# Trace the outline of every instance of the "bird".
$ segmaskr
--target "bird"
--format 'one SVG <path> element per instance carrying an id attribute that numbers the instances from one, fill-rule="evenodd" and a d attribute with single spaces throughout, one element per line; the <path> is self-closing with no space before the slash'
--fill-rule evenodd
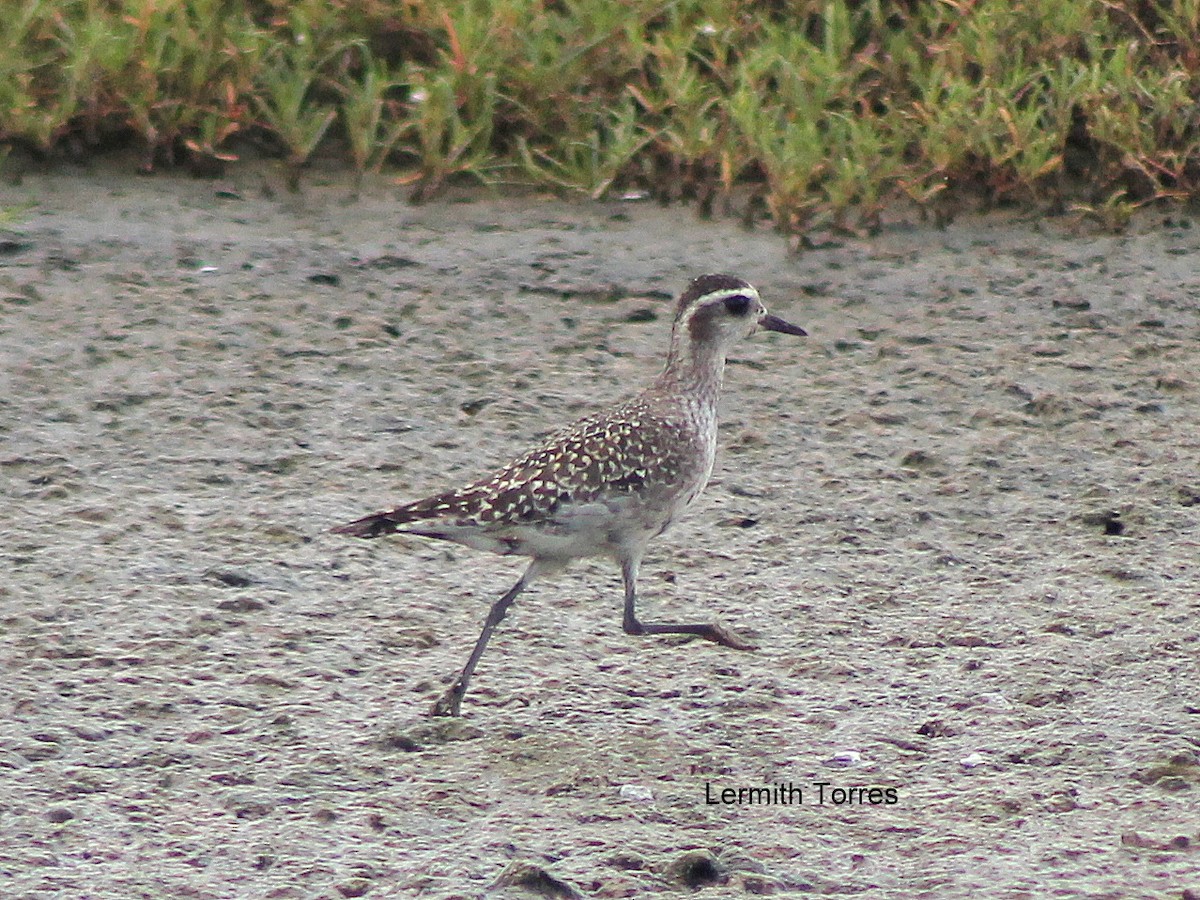
<path id="1" fill-rule="evenodd" d="M 475 646 L 461 671 L 428 712 L 432 716 L 457 716 L 471 680 L 490 639 L 516 598 L 540 576 L 556 572 L 578 558 L 609 557 L 620 566 L 624 588 L 623 630 L 630 635 L 687 634 L 738 650 L 758 649 L 718 623 L 644 623 L 636 615 L 637 576 L 649 542 L 664 532 L 700 495 L 712 475 L 717 449 L 717 409 L 727 355 L 735 344 L 760 328 L 789 335 L 806 336 L 805 330 L 767 312 L 757 290 L 742 278 L 725 274 L 705 274 L 693 279 L 678 297 L 664 370 L 646 389 L 631 398 L 576 421 L 490 475 L 454 489 L 360 518 L 331 530 L 338 534 L 368 539 L 398 533 L 454 542 L 474 549 L 531 558 L 520 579 L 491 606 Z"/>

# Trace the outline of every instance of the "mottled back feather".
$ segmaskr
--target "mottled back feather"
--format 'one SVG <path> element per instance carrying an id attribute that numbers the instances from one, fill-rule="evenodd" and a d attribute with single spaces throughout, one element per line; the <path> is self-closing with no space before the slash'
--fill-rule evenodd
<path id="1" fill-rule="evenodd" d="M 408 529 L 403 526 L 435 520 L 446 525 L 503 527 L 548 519 L 565 504 L 581 504 L 602 501 L 624 494 L 666 491 L 681 481 L 687 461 L 696 457 L 698 450 L 682 415 L 664 415 L 642 396 L 609 410 L 580 420 L 494 474 L 459 488 L 362 518 L 334 530 L 339 533 L 370 537 Z"/>

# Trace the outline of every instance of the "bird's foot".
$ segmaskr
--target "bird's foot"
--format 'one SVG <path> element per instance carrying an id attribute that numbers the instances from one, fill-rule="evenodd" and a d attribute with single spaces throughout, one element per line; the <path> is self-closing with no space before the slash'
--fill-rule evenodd
<path id="1" fill-rule="evenodd" d="M 672 634 L 684 634 L 693 635 L 733 649 L 749 651 L 758 649 L 757 645 L 747 642 L 722 625 L 715 623 L 692 624 L 676 623 L 643 623 L 631 616 L 627 616 L 623 623 L 623 628 L 626 633 L 633 635 Z"/>
<path id="2" fill-rule="evenodd" d="M 746 651 L 758 650 L 758 646 L 744 640 L 722 625 L 714 623 L 710 627 L 710 631 L 701 635 L 719 644 L 734 649 Z"/>
<path id="3" fill-rule="evenodd" d="M 460 715 L 460 707 L 465 690 L 460 682 L 456 681 L 450 688 L 443 693 L 433 705 L 429 712 L 429 717 L 456 717 Z"/>

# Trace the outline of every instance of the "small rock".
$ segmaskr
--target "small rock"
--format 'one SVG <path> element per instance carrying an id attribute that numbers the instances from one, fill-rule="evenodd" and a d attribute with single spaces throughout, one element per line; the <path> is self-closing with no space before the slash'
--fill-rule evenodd
<path id="1" fill-rule="evenodd" d="M 759 519 L 749 516 L 733 516 L 720 520 L 718 523 L 719 527 L 733 527 L 746 529 L 755 527 L 759 524 Z"/>
<path id="2" fill-rule="evenodd" d="M 381 737 L 376 744 L 382 749 L 389 750 L 393 749 L 408 752 L 417 752 L 423 749 L 422 745 L 415 740 L 411 735 L 396 732 L 391 732 Z"/>
<path id="3" fill-rule="evenodd" d="M 961 766 L 967 769 L 972 769 L 981 765 L 987 761 L 979 752 L 973 752 L 959 761 Z"/>
<path id="4" fill-rule="evenodd" d="M 619 792 L 619 796 L 623 799 L 641 802 L 653 802 L 654 798 L 652 790 L 646 786 L 634 784 L 621 785 Z"/>
<path id="5" fill-rule="evenodd" d="M 224 611 L 243 613 L 259 611 L 265 609 L 265 604 L 261 601 L 252 598 L 244 597 L 221 601 L 217 604 L 218 608 Z"/>
<path id="6" fill-rule="evenodd" d="M 581 900 L 582 896 L 577 890 L 567 883 L 557 878 L 541 867 L 525 861 L 518 860 L 512 863 L 493 883 L 494 888 L 519 887 L 548 898 L 565 898 L 565 900 Z"/>
<path id="7" fill-rule="evenodd" d="M 917 449 L 906 453 L 900 460 L 900 466 L 905 468 L 920 469 L 930 468 L 937 465 L 937 459 L 931 454 L 923 450 Z"/>
<path id="8" fill-rule="evenodd" d="M 931 719 L 923 724 L 917 729 L 917 733 L 926 737 L 940 737 L 953 736 L 957 734 L 957 730 L 938 719 Z"/>
<path id="9" fill-rule="evenodd" d="M 1069 297 L 1052 299 L 1052 306 L 1056 308 L 1064 308 L 1074 310 L 1089 310 L 1091 307 L 1090 301 L 1085 298 L 1074 296 Z"/>
<path id="10" fill-rule="evenodd" d="M 605 864 L 617 869 L 634 871 L 639 870 L 645 870 L 647 867 L 647 862 L 645 858 L 635 852 L 629 851 L 623 851 L 614 854 L 605 860 Z"/>
<path id="11" fill-rule="evenodd" d="M 242 588 L 250 586 L 254 583 L 254 579 L 248 574 L 240 571 L 228 569 L 224 570 L 217 570 L 215 569 L 205 573 L 220 584 L 230 587 Z"/>
<path id="12" fill-rule="evenodd" d="M 832 757 L 826 761 L 825 766 L 845 768 L 856 766 L 861 763 L 861 752 L 854 750 L 845 750 L 837 753 Z"/>
<path id="13" fill-rule="evenodd" d="M 671 875 L 689 887 L 695 889 L 710 885 L 722 884 L 729 879 L 724 867 L 709 850 L 696 850 L 687 852 L 675 860 L 670 867 Z"/>
<path id="14" fill-rule="evenodd" d="M 367 879 L 356 878 L 337 886 L 337 890 L 343 897 L 352 898 L 362 897 L 367 894 L 370 888 L 370 883 Z"/>
<path id="15" fill-rule="evenodd" d="M 366 261 L 364 265 L 374 268 L 384 270 L 393 270 L 419 266 L 420 263 L 410 258 L 389 254 L 384 254 Z"/>
<path id="16" fill-rule="evenodd" d="M 107 739 L 110 735 L 110 732 L 104 729 L 86 724 L 70 725 L 69 730 L 77 737 L 83 740 L 90 741 L 99 741 Z"/>

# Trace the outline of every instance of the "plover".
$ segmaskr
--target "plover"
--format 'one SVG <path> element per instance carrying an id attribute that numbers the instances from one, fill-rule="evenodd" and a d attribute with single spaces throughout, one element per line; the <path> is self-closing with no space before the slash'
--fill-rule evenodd
<path id="1" fill-rule="evenodd" d="M 481 633 L 462 671 L 429 712 L 433 715 L 458 715 L 463 697 L 491 635 L 517 596 L 539 576 L 558 570 L 578 557 L 608 556 L 620 564 L 624 585 L 623 630 L 629 634 L 691 634 L 741 651 L 755 648 L 719 624 L 646 623 L 635 616 L 637 576 L 649 542 L 664 531 L 699 496 L 712 474 L 717 446 L 717 408 L 726 356 L 735 343 L 760 328 L 792 335 L 805 335 L 805 330 L 767 313 L 755 288 L 739 277 L 709 273 L 692 280 L 678 300 L 665 369 L 649 387 L 632 399 L 577 421 L 493 474 L 466 486 L 370 515 L 333 529 L 337 533 L 369 539 L 396 532 L 452 541 L 472 548 L 532 558 L 522 576 L 490 609 Z"/>

